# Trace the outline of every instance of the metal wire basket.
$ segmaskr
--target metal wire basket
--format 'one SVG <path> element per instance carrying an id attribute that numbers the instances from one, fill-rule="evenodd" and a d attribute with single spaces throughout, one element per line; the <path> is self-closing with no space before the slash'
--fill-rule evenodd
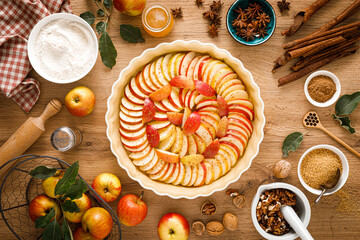
<path id="1" fill-rule="evenodd" d="M 3 220 L 17 239 L 22 240 L 41 239 L 43 229 L 35 229 L 35 223 L 29 218 L 29 204 L 33 198 L 42 193 L 41 180 L 32 177 L 29 173 L 29 171 L 41 165 L 61 169 L 67 169 L 70 165 L 64 161 L 55 157 L 32 155 L 23 155 L 9 161 L 0 167 L 0 169 L 6 165 L 18 161 L 4 177 L 3 181 L 0 188 L 0 210 Z M 86 193 L 91 199 L 94 206 L 99 206 L 105 208 L 111 215 L 114 223 L 112 232 L 105 238 L 109 240 L 121 239 L 121 230 L 119 221 L 113 209 L 105 202 L 101 198 L 92 188 L 89 184 L 86 183 L 88 188 Z M 70 224 L 73 230 L 77 228 L 81 224 Z M 79 174 L 79 178 L 83 179 Z"/>

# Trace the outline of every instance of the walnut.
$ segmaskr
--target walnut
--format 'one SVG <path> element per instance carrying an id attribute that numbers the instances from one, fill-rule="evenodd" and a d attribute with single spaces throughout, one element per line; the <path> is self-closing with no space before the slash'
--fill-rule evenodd
<path id="1" fill-rule="evenodd" d="M 223 224 L 225 228 L 231 231 L 234 231 L 238 229 L 238 220 L 237 216 L 234 215 L 230 213 L 225 213 L 224 217 L 223 218 Z"/>
<path id="2" fill-rule="evenodd" d="M 203 204 L 201 208 L 201 213 L 204 215 L 212 215 L 216 213 L 216 205 L 214 203 L 210 202 L 207 202 Z"/>
<path id="3" fill-rule="evenodd" d="M 201 221 L 197 221 L 192 224 L 192 228 L 195 234 L 199 235 L 203 235 L 203 234 L 205 231 L 205 226 Z"/>
<path id="4" fill-rule="evenodd" d="M 221 223 L 217 221 L 212 221 L 208 223 L 207 222 L 206 229 L 208 234 L 212 236 L 217 236 L 221 234 L 225 231 L 225 229 L 222 223 Z"/>
<path id="5" fill-rule="evenodd" d="M 274 173 L 277 178 L 285 178 L 289 175 L 291 168 L 291 163 L 285 160 L 281 160 L 277 162 L 274 168 Z"/>
<path id="6" fill-rule="evenodd" d="M 235 197 L 240 195 L 240 194 L 237 190 L 233 189 L 228 189 L 226 192 L 227 195 L 231 197 Z"/>
<path id="7" fill-rule="evenodd" d="M 245 205 L 246 201 L 245 197 L 240 195 L 233 198 L 233 203 L 237 208 L 241 208 Z"/>

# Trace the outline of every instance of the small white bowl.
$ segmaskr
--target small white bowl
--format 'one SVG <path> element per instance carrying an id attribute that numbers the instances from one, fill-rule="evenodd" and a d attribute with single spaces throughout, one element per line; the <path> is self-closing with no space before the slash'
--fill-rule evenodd
<path id="1" fill-rule="evenodd" d="M 90 25 L 86 21 L 79 17 L 73 14 L 65 13 L 55 13 L 44 18 L 37 23 L 32 30 L 29 36 L 28 43 L 27 42 L 28 50 L 28 54 L 29 60 L 31 64 L 34 69 L 40 76 L 49 81 L 55 83 L 62 84 L 71 83 L 79 80 L 88 74 L 96 63 L 98 52 L 98 43 L 96 35 L 94 31 Z M 64 80 L 57 79 L 48 75 L 40 66 L 35 56 L 35 48 L 36 50 L 35 44 L 37 37 L 40 31 L 44 26 L 53 21 L 59 19 L 63 19 L 76 22 L 82 24 L 89 32 L 94 42 L 94 48 L 92 51 L 91 59 L 91 63 L 88 68 L 82 74 L 75 77 Z"/>
<path id="2" fill-rule="evenodd" d="M 341 92 L 341 85 L 339 79 L 332 73 L 328 71 L 322 70 L 320 70 L 313 73 L 309 76 L 305 82 L 304 86 L 304 90 L 307 100 L 313 105 L 317 107 L 327 107 L 335 103 L 339 97 Z M 323 75 L 331 78 L 336 85 L 336 91 L 332 97 L 332 98 L 325 102 L 317 102 L 310 97 L 308 90 L 308 85 L 311 79 L 317 76 L 321 76 L 319 75 Z"/>
<path id="3" fill-rule="evenodd" d="M 299 211 L 299 217 L 303 223 L 306 228 L 310 222 L 311 212 L 311 208 L 309 202 L 307 198 L 301 190 L 292 185 L 285 183 L 280 182 L 276 182 L 266 185 L 261 185 L 258 189 L 252 201 L 251 210 L 251 214 L 254 226 L 261 236 L 267 239 L 272 240 L 291 240 L 295 239 L 299 237 L 297 233 L 293 230 L 283 235 L 279 236 L 265 232 L 261 227 L 257 219 L 256 214 L 256 208 L 259 201 L 260 195 L 266 190 L 276 189 L 280 188 L 289 190 L 293 192 L 296 196 L 297 201 L 296 205 Z"/>
<path id="4" fill-rule="evenodd" d="M 298 171 L 297 169 L 299 179 L 304 188 L 308 190 L 310 192 L 316 195 L 320 195 L 321 194 L 321 190 L 315 189 L 306 184 L 301 175 L 301 164 L 306 155 L 310 152 L 316 149 L 322 149 L 320 148 L 328 149 L 332 151 L 339 156 L 340 159 L 342 163 L 342 168 L 341 176 L 337 184 L 334 188 L 328 190 L 323 194 L 325 195 L 329 195 L 334 193 L 340 189 L 342 188 L 342 187 L 345 183 L 346 182 L 349 175 L 349 167 L 347 158 L 345 156 L 342 151 L 335 147 L 330 145 L 317 145 L 308 149 L 302 156 L 298 164 Z"/>

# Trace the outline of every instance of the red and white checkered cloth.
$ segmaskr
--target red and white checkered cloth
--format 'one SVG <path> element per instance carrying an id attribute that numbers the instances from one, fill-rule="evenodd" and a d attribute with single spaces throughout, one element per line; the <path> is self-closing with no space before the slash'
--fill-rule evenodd
<path id="1" fill-rule="evenodd" d="M 12 98 L 25 112 L 29 112 L 38 99 L 40 94 L 40 85 L 38 81 L 32 78 L 26 77 L 32 68 L 27 55 L 27 40 L 31 31 L 38 21 L 47 16 L 53 13 L 64 12 L 72 12 L 70 2 L 70 0 L 0 0 L 0 92 L 9 98 Z"/>

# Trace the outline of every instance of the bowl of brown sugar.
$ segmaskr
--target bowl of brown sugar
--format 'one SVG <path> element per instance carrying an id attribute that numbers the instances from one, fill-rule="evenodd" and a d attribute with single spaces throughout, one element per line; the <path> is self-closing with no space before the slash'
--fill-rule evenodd
<path id="1" fill-rule="evenodd" d="M 340 95 L 341 91 L 341 85 L 339 79 L 333 73 L 324 70 L 320 70 L 313 73 L 308 77 L 305 83 L 304 88 L 305 95 L 309 102 L 315 106 L 320 107 L 327 107 L 331 105 L 336 102 Z"/>
<path id="2" fill-rule="evenodd" d="M 345 183 L 348 177 L 349 173 L 349 167 L 347 159 L 343 153 L 337 148 L 333 146 L 329 145 L 317 145 L 312 147 L 305 152 L 300 159 L 298 166 L 298 176 L 301 183 L 308 191 L 319 196 L 322 190 L 321 186 L 334 178 L 335 178 L 338 167 L 341 171 L 341 175 L 339 180 L 335 187 L 326 191 L 324 195 L 329 195 L 334 193 L 340 189 Z"/>

